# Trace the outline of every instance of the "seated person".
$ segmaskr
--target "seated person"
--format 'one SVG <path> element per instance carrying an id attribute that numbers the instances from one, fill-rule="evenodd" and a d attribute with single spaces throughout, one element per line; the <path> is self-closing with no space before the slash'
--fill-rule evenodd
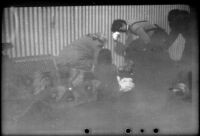
<path id="1" fill-rule="evenodd" d="M 97 61 L 97 65 L 96 63 L 94 70 L 94 74 L 95 78 L 101 82 L 99 88 L 98 86 L 97 94 L 97 98 L 98 100 L 107 99 L 111 99 L 116 97 L 119 90 L 119 85 L 117 79 L 117 69 L 115 65 L 113 63 L 112 65 L 112 60 L 111 51 L 108 49 L 102 49 L 99 53 Z"/>

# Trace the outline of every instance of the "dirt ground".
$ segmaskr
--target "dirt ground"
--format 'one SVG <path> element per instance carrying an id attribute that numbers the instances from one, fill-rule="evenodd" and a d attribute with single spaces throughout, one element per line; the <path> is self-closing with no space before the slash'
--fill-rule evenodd
<path id="1" fill-rule="evenodd" d="M 73 107 L 67 106 L 67 103 L 62 103 L 63 107 L 52 108 L 48 106 L 43 102 L 39 101 L 32 106 L 25 115 L 19 118 L 17 122 L 11 118 L 19 111 L 31 103 L 32 99 L 24 100 L 19 99 L 15 100 L 3 100 L 3 133 L 26 134 L 84 134 L 84 129 L 88 128 L 92 134 L 106 133 L 109 134 L 120 134 L 124 133 L 126 128 L 132 129 L 131 133 L 136 134 L 143 133 L 139 131 L 143 128 L 145 134 L 152 134 L 155 127 L 159 129 L 159 134 L 192 134 L 198 132 L 198 105 L 197 78 L 193 78 L 193 96 L 192 101 L 183 100 L 173 95 L 168 89 L 170 86 L 178 71 L 179 71 L 184 67 L 185 63 L 177 65 L 170 59 L 167 53 L 139 52 L 134 53 L 135 71 L 135 77 L 134 81 L 136 86 L 132 92 L 124 93 L 121 97 L 114 101 L 93 102 Z M 196 67 L 198 61 L 194 61 L 193 75 L 197 75 Z"/>

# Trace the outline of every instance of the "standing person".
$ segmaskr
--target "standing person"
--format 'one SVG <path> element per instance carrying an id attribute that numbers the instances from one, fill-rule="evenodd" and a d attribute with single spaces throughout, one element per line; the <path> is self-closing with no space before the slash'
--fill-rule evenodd
<path id="1" fill-rule="evenodd" d="M 116 97 L 118 93 L 119 89 L 119 85 L 117 79 L 117 69 L 115 65 L 113 63 L 112 65 L 112 60 L 111 51 L 108 49 L 102 49 L 99 53 L 97 60 L 97 64 L 95 66 L 94 70 L 94 74 L 95 78 L 101 82 L 101 83 L 97 91 L 98 91 L 97 94 L 98 94 L 97 97 L 98 100 L 107 99 L 111 99 Z"/>
<path id="2" fill-rule="evenodd" d="M 188 44 L 189 32 L 190 27 L 189 25 L 190 19 L 190 15 L 188 11 L 176 9 L 172 9 L 168 14 L 168 18 L 169 26 L 171 30 L 169 34 L 169 36 L 166 43 L 169 47 L 168 51 L 171 59 L 177 62 L 181 60 L 182 58 L 183 53 L 185 50 L 186 47 L 187 49 L 187 51 L 191 51 L 191 48 L 188 46 L 192 46 Z M 187 44 L 187 48 L 186 46 Z"/>
<path id="3" fill-rule="evenodd" d="M 65 83 L 69 89 L 71 89 L 79 84 L 83 81 L 84 73 L 92 70 L 93 67 L 96 63 L 96 59 L 100 50 L 101 49 L 105 46 L 106 40 L 106 39 L 102 34 L 98 33 L 93 33 L 95 34 L 88 34 L 73 42 L 69 45 L 64 47 L 64 49 L 60 52 L 58 57 L 56 57 L 56 64 L 59 70 L 59 73 L 57 74 L 58 78 L 58 84 L 61 84 L 61 79 L 60 81 L 61 74 L 62 76 L 65 74 L 69 74 L 69 80 Z M 62 92 L 59 96 L 58 94 L 58 99 L 60 99 L 65 91 L 61 91 Z M 61 89 L 64 90 L 66 89 Z"/>
<path id="4" fill-rule="evenodd" d="M 185 93 L 186 98 L 191 98 L 192 94 L 192 80 L 194 75 L 192 69 L 195 69 L 193 64 L 196 63 L 193 59 L 195 59 L 196 51 L 196 42 L 195 42 L 197 37 L 195 35 L 195 22 L 193 17 L 192 19 L 192 16 L 188 11 L 176 9 L 172 9 L 168 14 L 168 19 L 169 25 L 171 29 L 168 40 L 167 39 L 167 44 L 169 48 L 168 50 L 170 58 L 176 63 L 173 64 L 179 68 L 179 72 L 177 74 L 176 79 L 173 84 L 174 84 L 172 90 L 178 90 Z"/>

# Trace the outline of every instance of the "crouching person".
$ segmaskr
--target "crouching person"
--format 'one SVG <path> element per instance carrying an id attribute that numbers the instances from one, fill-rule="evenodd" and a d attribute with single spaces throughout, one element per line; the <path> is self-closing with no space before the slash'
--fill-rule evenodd
<path id="1" fill-rule="evenodd" d="M 68 88 L 68 90 L 73 92 L 72 88 L 82 83 L 83 81 L 84 74 L 85 72 L 89 72 L 91 71 L 93 66 L 96 62 L 96 59 L 100 50 L 104 47 L 106 40 L 106 39 L 102 34 L 96 33 L 94 34 L 88 34 L 77 40 L 76 40 L 69 45 L 64 47 L 64 49 L 60 52 L 59 56 L 55 59 L 56 61 L 56 65 L 58 66 L 59 72 L 57 73 L 58 81 L 58 85 L 63 84 L 65 84 L 65 88 Z M 58 93 L 57 100 L 60 100 L 64 94 L 67 89 L 61 89 L 60 93 Z M 60 80 L 61 74 L 62 76 L 65 74 L 69 74 L 69 77 L 67 81 L 65 80 L 64 82 Z"/>
<path id="2" fill-rule="evenodd" d="M 99 53 L 97 60 L 97 64 L 95 66 L 94 71 L 94 75 L 96 79 L 100 81 L 100 84 L 97 90 L 97 100 L 109 100 L 118 96 L 119 92 L 119 85 L 117 79 L 117 69 L 115 65 L 113 64 L 112 63 L 111 51 L 108 49 L 102 49 Z"/>

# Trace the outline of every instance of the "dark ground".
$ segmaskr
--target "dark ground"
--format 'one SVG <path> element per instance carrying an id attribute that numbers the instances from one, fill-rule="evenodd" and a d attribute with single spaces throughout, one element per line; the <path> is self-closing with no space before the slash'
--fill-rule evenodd
<path id="1" fill-rule="evenodd" d="M 131 128 L 133 133 L 140 133 L 140 129 L 144 129 L 144 134 L 152 134 L 154 128 L 158 128 L 160 134 L 173 134 L 182 133 L 184 134 L 197 133 L 198 129 L 197 96 L 197 78 L 193 77 L 193 95 L 192 102 L 180 99 L 169 92 L 168 88 L 169 88 L 178 71 L 183 68 L 186 64 L 175 65 L 172 60 L 171 61 L 166 53 L 147 53 L 138 52 L 134 54 L 135 70 L 135 86 L 134 91 L 126 93 L 116 101 L 102 102 L 94 102 L 77 106 L 78 107 L 70 107 L 65 104 L 59 104 L 65 106 L 53 109 L 52 109 L 40 101 L 33 105 L 29 111 L 16 122 L 11 118 L 20 112 L 20 109 L 24 109 L 31 103 L 31 99 L 27 100 L 7 100 L 3 101 L 3 133 L 18 133 L 31 134 L 29 133 L 40 134 L 44 133 L 51 134 L 79 134 L 84 133 L 84 128 L 89 128 L 93 134 L 100 133 L 124 133 L 126 128 Z M 193 70 L 193 75 L 197 75 L 197 62 L 194 61 Z"/>

